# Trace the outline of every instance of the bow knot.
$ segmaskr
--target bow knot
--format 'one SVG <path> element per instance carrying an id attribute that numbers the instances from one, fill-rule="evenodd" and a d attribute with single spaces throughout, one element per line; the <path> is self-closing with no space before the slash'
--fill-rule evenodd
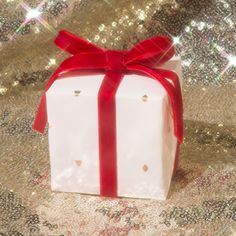
<path id="1" fill-rule="evenodd" d="M 40 132 L 43 132 L 47 121 L 46 104 L 46 97 L 45 93 L 59 76 L 62 73 L 71 71 L 84 69 L 93 70 L 105 70 L 106 78 L 104 83 L 112 84 L 113 91 L 107 91 L 109 95 L 114 96 L 121 80 L 121 78 L 125 71 L 131 71 L 135 73 L 141 73 L 159 82 L 165 89 L 169 96 L 173 114 L 174 132 L 180 144 L 183 140 L 183 112 L 181 90 L 178 77 L 174 72 L 156 68 L 158 66 L 166 62 L 172 58 L 175 52 L 172 42 L 168 37 L 160 36 L 148 39 L 141 42 L 136 45 L 128 51 L 108 50 L 100 48 L 93 44 L 66 31 L 61 31 L 55 40 L 55 43 L 58 47 L 72 55 L 62 63 L 52 76 L 48 82 L 41 100 L 37 115 L 33 127 Z M 102 91 L 106 91 L 103 87 Z"/>
<path id="2" fill-rule="evenodd" d="M 124 51 L 114 50 L 107 50 L 106 52 L 105 50 L 106 59 L 107 63 L 106 70 L 118 71 L 122 71 L 126 69 L 125 61 L 125 57 L 126 53 Z"/>

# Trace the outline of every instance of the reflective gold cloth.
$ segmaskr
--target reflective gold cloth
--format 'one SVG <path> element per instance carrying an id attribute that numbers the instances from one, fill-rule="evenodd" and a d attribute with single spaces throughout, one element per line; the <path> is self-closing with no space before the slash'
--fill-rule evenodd
<path id="1" fill-rule="evenodd" d="M 62 235 L 161 235 L 234 235 L 236 231 L 236 173 L 235 168 L 236 146 L 236 82 L 235 76 L 236 56 L 236 40 L 235 22 L 236 2 L 228 0 L 214 0 L 208 1 L 200 0 L 118 0 L 74 0 L 68 1 L 58 0 L 38 1 L 0 0 L 0 235 L 14 236 L 29 235 Z M 178 54 L 182 57 L 184 74 L 183 91 L 185 114 L 185 141 L 181 148 L 181 163 L 176 176 L 173 180 L 168 200 L 164 201 L 119 198 L 115 199 L 107 199 L 88 195 L 64 193 L 53 193 L 50 189 L 50 169 L 48 151 L 47 134 L 43 135 L 32 132 L 31 127 L 39 99 L 46 81 L 55 68 L 67 55 L 56 48 L 53 44 L 53 40 L 58 30 L 63 28 L 104 47 L 118 49 L 125 49 L 146 38 L 160 34 L 167 34 L 174 38 Z"/>

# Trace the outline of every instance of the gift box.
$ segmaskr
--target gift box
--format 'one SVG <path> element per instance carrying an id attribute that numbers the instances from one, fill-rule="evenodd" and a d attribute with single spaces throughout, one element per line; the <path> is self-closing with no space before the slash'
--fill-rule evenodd
<path id="1" fill-rule="evenodd" d="M 127 62 L 132 50 L 128 52 L 118 51 L 97 50 L 97 47 L 63 30 L 56 40 L 56 44 L 61 48 L 75 55 L 70 58 L 61 65 L 49 81 L 45 90 L 34 126 L 38 131 L 42 131 L 47 120 L 49 124 L 48 134 L 51 172 L 51 189 L 57 191 L 82 193 L 113 197 L 119 196 L 141 198 L 166 199 L 174 169 L 176 168 L 178 159 L 177 149 L 182 140 L 182 103 L 180 87 L 178 79 L 182 77 L 181 70 L 181 59 L 173 56 L 173 51 L 169 52 L 173 45 L 165 38 L 164 42 L 159 38 L 158 44 L 152 40 L 135 47 L 139 50 L 132 54 L 135 59 L 131 62 Z M 150 47 L 153 52 L 162 51 L 154 57 L 150 52 Z M 137 62 L 137 52 L 144 56 Z M 80 47 L 85 47 L 86 53 Z M 155 64 L 155 66 L 150 67 L 150 63 Z"/>

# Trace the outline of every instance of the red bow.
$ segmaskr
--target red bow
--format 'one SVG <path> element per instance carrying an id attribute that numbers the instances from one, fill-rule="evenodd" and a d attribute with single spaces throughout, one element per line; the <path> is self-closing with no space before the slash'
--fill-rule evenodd
<path id="1" fill-rule="evenodd" d="M 124 74 L 128 72 L 141 73 L 159 82 L 164 88 L 168 94 L 173 112 L 174 132 L 180 144 L 183 140 L 183 109 L 181 91 L 178 77 L 174 72 L 153 67 L 164 63 L 171 59 L 175 53 L 174 48 L 170 39 L 163 36 L 156 37 L 145 40 L 138 44 L 128 51 L 108 50 L 100 48 L 85 40 L 65 31 L 60 31 L 54 43 L 60 48 L 73 55 L 62 63 L 48 81 L 43 95 L 40 102 L 37 115 L 34 122 L 33 129 L 43 133 L 47 122 L 46 101 L 46 92 L 61 73 L 77 70 L 105 70 L 105 76 L 99 91 L 98 98 L 99 150 L 100 176 L 100 192 L 102 196 L 117 196 L 117 182 L 116 159 L 116 124 L 115 95 Z"/>

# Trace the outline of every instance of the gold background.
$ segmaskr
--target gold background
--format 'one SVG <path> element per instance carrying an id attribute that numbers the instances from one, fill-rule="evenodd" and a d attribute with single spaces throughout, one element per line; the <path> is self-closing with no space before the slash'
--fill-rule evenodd
<path id="1" fill-rule="evenodd" d="M 235 234 L 236 206 L 235 166 L 236 144 L 236 82 L 235 75 L 236 35 L 235 23 L 236 2 L 229 0 L 142 0 L 86 0 L 68 1 L 58 0 L 36 1 L 0 0 L 0 172 L 0 235 L 162 235 L 231 235 Z M 55 36 L 60 29 L 66 29 L 103 47 L 117 49 L 127 49 L 139 41 L 160 34 L 170 35 L 175 40 L 177 53 L 183 59 L 183 88 L 185 127 L 185 140 L 181 150 L 181 162 L 177 175 L 173 180 L 168 200 L 163 202 L 150 200 L 118 199 L 108 200 L 97 197 L 77 194 L 52 193 L 50 189 L 50 170 L 48 156 L 47 136 L 32 132 L 31 127 L 39 99 L 46 81 L 60 62 L 68 56 L 55 47 L 53 43 Z M 25 21 L 31 9 L 38 9 L 41 17 Z"/>

